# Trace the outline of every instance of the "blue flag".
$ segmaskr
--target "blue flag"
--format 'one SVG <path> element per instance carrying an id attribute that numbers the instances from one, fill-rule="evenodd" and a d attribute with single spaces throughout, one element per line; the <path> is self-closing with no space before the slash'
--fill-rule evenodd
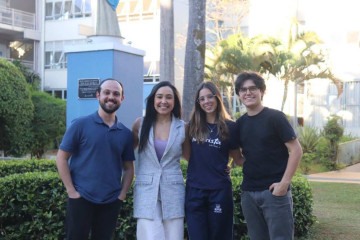
<path id="1" fill-rule="evenodd" d="M 114 11 L 115 11 L 117 6 L 119 2 L 119 0 L 107 0 L 107 1 Z"/>

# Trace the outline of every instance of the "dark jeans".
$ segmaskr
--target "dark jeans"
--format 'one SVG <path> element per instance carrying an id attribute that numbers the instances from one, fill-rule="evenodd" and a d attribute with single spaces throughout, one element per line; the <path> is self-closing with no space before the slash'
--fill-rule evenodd
<path id="1" fill-rule="evenodd" d="M 66 217 L 66 240 L 88 240 L 91 232 L 91 240 L 110 240 L 112 237 L 115 229 L 118 216 L 121 205 L 121 201 L 117 200 L 114 202 L 107 204 L 95 204 L 84 199 L 83 198 L 75 199 L 68 198 Z"/>
<path id="2" fill-rule="evenodd" d="M 289 240 L 294 239 L 294 229 L 293 206 L 291 190 L 289 190 L 285 196 L 275 196 L 268 190 L 252 192 L 246 191 L 242 192 L 241 197 L 241 203 L 242 209 L 248 228 L 248 234 L 251 240 Z"/>
<path id="3" fill-rule="evenodd" d="M 187 185 L 186 189 L 185 210 L 188 232 L 190 240 L 233 240 L 233 212 L 234 210 L 231 184 L 223 187 L 225 188 L 214 190 L 208 190 L 193 188 Z"/>

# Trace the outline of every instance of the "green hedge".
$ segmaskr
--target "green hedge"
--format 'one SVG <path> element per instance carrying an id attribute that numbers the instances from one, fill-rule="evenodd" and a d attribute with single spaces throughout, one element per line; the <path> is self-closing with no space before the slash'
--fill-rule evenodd
<path id="1" fill-rule="evenodd" d="M 16 174 L 12 174 L 14 171 L 7 170 L 11 175 L 0 178 L 0 239 L 64 239 L 64 221 L 66 200 L 67 198 L 65 190 L 56 172 L 43 172 Z M 312 214 L 312 208 L 313 202 L 311 190 L 307 180 L 298 174 L 293 180 L 292 187 L 294 204 L 295 226 L 295 232 L 297 236 L 305 236 L 314 222 L 314 218 Z M 128 197 L 121 210 L 115 235 L 116 240 L 124 239 L 129 240 L 135 239 L 136 231 L 136 221 L 132 216 L 132 193 L 133 189 L 131 188 Z M 234 229 L 234 239 L 243 239 L 247 231 L 241 209 L 240 200 L 240 186 L 242 179 L 242 175 L 241 168 L 234 168 L 231 173 L 233 188 L 235 206 Z M 51 162 L 55 168 L 55 162 L 46 160 L 34 160 L 41 162 L 45 165 Z M 30 168 L 15 166 L 23 172 L 29 171 Z M 19 161 L 28 166 L 33 166 L 26 162 L 31 162 L 32 160 Z M 3 165 L 12 164 L 0 162 L 0 170 L 5 169 Z M 182 162 L 182 168 L 185 172 L 187 167 L 186 162 Z M 31 168 L 38 172 L 41 168 Z"/>
<path id="2" fill-rule="evenodd" d="M 34 173 L 13 174 L 0 179 L 0 239 L 12 240 L 25 239 L 64 239 L 64 226 L 66 202 L 67 196 L 63 186 L 56 172 L 32 172 Z M 130 196 L 124 204 L 119 216 L 115 239 L 135 239 L 136 222 L 132 215 L 132 199 Z M 132 197 L 132 188 L 128 194 Z"/>
<path id="3" fill-rule="evenodd" d="M 65 204 L 66 197 L 64 193 L 64 189 L 57 173 L 53 172 L 32 172 L 34 173 L 13 174 L 6 177 L 0 178 L 0 239 L 14 240 L 23 239 L 60 239 L 63 235 L 63 228 Z"/>
<path id="4" fill-rule="evenodd" d="M 34 159 L 30 160 L 0 160 L 0 178 L 6 176 L 13 174 L 16 174 L 30 172 L 41 172 L 50 171 L 55 172 L 57 171 L 56 167 L 55 162 L 54 160 L 39 159 L 35 160 Z"/>
<path id="5" fill-rule="evenodd" d="M 292 182 L 292 192 L 294 207 L 295 229 L 295 236 L 305 236 L 308 234 L 309 230 L 314 223 L 316 219 L 313 214 L 313 197 L 311 188 L 309 183 L 307 179 L 301 175 L 299 173 L 293 177 Z"/>

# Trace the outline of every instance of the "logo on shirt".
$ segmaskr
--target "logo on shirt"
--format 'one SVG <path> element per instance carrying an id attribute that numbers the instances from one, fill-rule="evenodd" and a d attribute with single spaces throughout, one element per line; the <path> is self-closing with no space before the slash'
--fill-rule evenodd
<path id="1" fill-rule="evenodd" d="M 218 138 L 213 138 L 215 139 L 209 138 L 208 137 L 205 141 L 205 143 L 207 143 L 209 147 L 221 148 L 221 140 Z M 197 142 L 196 138 L 193 137 L 192 140 L 192 142 Z"/>
<path id="2" fill-rule="evenodd" d="M 221 205 L 220 204 L 216 204 L 215 208 L 214 209 L 214 213 L 222 213 Z"/>

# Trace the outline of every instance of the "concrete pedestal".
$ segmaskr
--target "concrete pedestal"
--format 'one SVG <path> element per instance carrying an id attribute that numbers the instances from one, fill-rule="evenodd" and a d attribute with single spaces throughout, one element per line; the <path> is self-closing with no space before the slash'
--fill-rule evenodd
<path id="1" fill-rule="evenodd" d="M 121 81 L 124 87 L 124 92 L 125 98 L 120 108 L 117 112 L 118 119 L 129 128 L 137 117 L 142 116 L 143 98 L 143 57 L 146 52 L 121 44 L 121 38 L 104 36 L 94 36 L 88 38 L 88 44 L 67 46 L 65 49 L 67 56 L 67 112 L 66 123 L 68 127 L 73 119 L 93 113 L 98 109 L 98 101 L 95 97 L 96 84 L 102 80 L 108 78 L 114 78 Z"/>

